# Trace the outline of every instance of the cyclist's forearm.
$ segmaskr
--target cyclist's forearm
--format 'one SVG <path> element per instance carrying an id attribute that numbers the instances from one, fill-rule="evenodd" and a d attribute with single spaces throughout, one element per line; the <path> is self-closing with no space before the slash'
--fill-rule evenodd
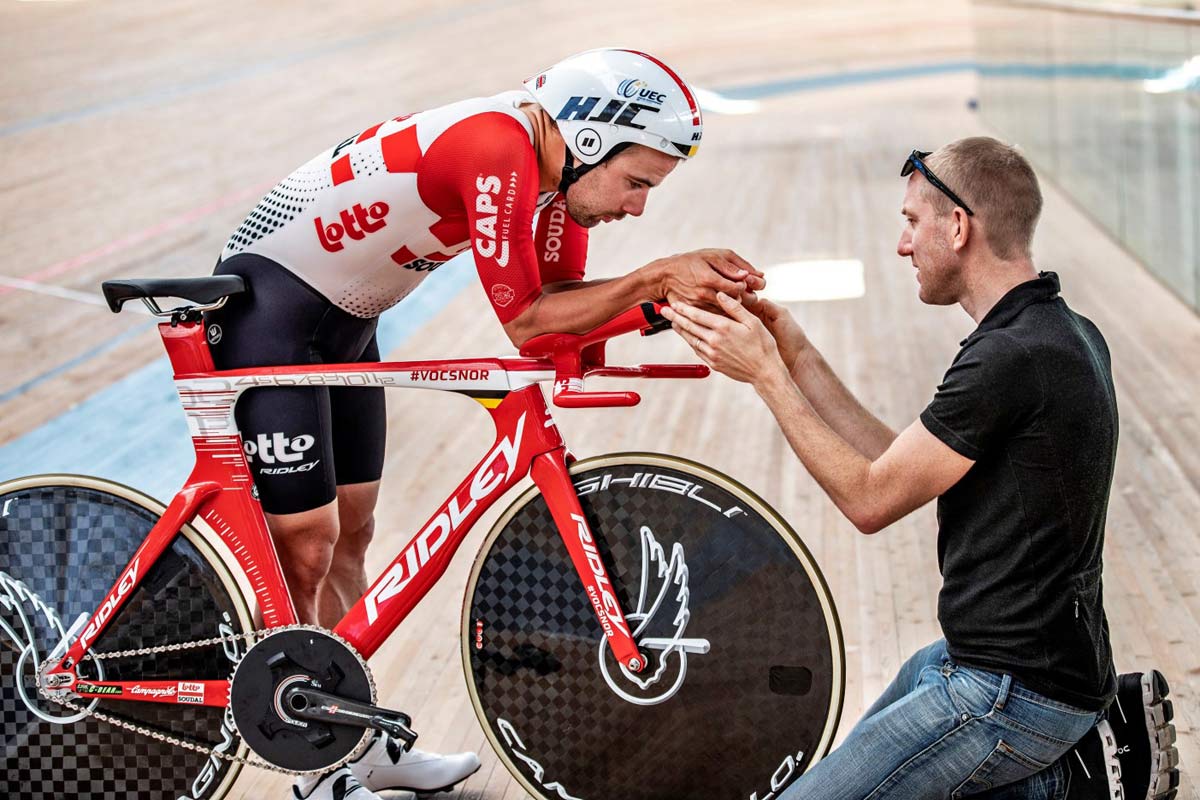
<path id="1" fill-rule="evenodd" d="M 588 280 L 564 281 L 542 285 L 543 293 L 557 293 L 573 291 L 579 289 L 610 282 L 615 279 L 609 278 Z"/>
<path id="2" fill-rule="evenodd" d="M 511 340 L 519 346 L 529 339 L 545 333 L 584 333 L 642 302 L 655 299 L 658 284 L 646 270 L 640 270 L 617 278 L 591 281 L 563 282 L 544 287 L 541 295 L 519 316 L 504 326 Z"/>
<path id="3" fill-rule="evenodd" d="M 835 432 L 866 458 L 875 459 L 888 448 L 898 434 L 863 406 L 838 377 L 821 354 L 810 343 L 796 360 L 791 371 L 792 378 L 819 417 Z"/>

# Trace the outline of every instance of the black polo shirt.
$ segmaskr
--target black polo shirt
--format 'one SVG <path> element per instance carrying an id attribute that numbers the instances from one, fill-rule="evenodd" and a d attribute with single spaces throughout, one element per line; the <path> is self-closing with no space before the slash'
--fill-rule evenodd
<path id="1" fill-rule="evenodd" d="M 1039 278 L 1015 286 L 991 310 L 966 340 L 920 421 L 946 445 L 975 462 L 965 476 L 938 499 L 938 556 L 943 579 L 938 614 L 951 656 L 960 663 L 1013 676 L 1041 695 L 1087 710 L 1103 709 L 1115 692 L 1115 678 L 1102 599 L 1101 572 L 1106 513 L 1117 447 L 1118 419 L 1108 346 L 1094 324 L 1071 310 L 1059 296 L 1059 280 L 1055 273 L 1041 273 Z"/>

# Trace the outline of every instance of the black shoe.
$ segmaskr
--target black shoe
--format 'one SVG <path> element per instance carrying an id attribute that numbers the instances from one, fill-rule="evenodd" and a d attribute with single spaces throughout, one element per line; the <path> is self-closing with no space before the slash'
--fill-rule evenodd
<path id="1" fill-rule="evenodd" d="M 1126 800 L 1174 800 L 1179 783 L 1178 752 L 1175 746 L 1176 732 L 1173 723 L 1173 707 L 1171 701 L 1164 699 L 1169 693 L 1169 685 L 1160 671 L 1154 670 L 1146 673 L 1127 673 L 1119 676 L 1117 694 L 1106 715 L 1116 739 Z"/>
<path id="2" fill-rule="evenodd" d="M 1120 762 L 1118 758 L 1116 740 L 1108 721 L 1102 720 L 1085 735 L 1065 757 L 1067 783 L 1066 800 L 1129 800 L 1122 787 Z"/>

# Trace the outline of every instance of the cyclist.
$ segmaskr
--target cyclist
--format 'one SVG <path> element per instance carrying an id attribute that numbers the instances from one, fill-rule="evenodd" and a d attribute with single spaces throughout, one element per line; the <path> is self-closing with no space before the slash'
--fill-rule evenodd
<path id="1" fill-rule="evenodd" d="M 846 389 L 786 310 L 764 301 L 752 313 L 730 298 L 720 298 L 730 319 L 683 305 L 663 311 L 701 358 L 729 376 L 752 384 L 771 409 L 799 458 L 841 511 L 864 533 L 874 533 L 937 497 L 938 508 L 939 618 L 946 637 L 916 653 L 839 747 L 779 796 L 817 800 L 877 798 L 1144 798 L 1166 796 L 1178 782 L 1165 682 L 1159 672 L 1115 676 L 1100 581 L 1106 512 L 1115 463 L 1118 422 L 1108 346 L 1094 324 L 1071 310 L 1060 296 L 1058 276 L 1035 270 L 1030 247 L 1043 202 L 1036 176 L 1026 159 L 1013 148 L 986 136 L 952 142 L 932 154 L 913 150 L 901 171 L 909 178 L 902 211 L 907 221 L 897 251 L 912 261 L 923 303 L 962 306 L 979 326 L 966 340 L 927 409 L 899 435 L 875 417 Z M 1104 711 L 1115 696 L 1119 709 L 1106 719 Z"/>
<path id="2" fill-rule="evenodd" d="M 740 298 L 763 286 L 762 274 L 729 250 L 702 250 L 659 259 L 616 279 L 583 281 L 588 231 L 599 224 L 643 214 L 649 191 L 698 150 L 704 126 L 694 92 L 674 71 L 653 56 L 631 50 L 601 49 L 575 55 L 526 81 L 523 90 L 464 101 L 385 121 L 347 139 L 302 165 L 263 198 L 225 245 L 215 272 L 242 275 L 250 288 L 205 319 L 217 369 L 330 362 L 377 361 L 376 319 L 451 257 L 470 249 L 490 303 L 510 340 L 517 345 L 544 332 L 584 332 L 642 301 L 669 299 L 716 307 L 718 291 Z M 384 451 L 385 415 L 382 388 L 275 388 L 246 394 L 236 411 L 247 457 L 300 621 L 333 627 L 367 587 L 363 556 L 372 536 Z M 366 800 L 382 789 L 434 790 L 451 787 L 480 767 L 476 754 L 402 753 L 397 743 L 379 734 L 364 755 L 346 769 L 296 783 L 292 793 L 303 800 Z"/>

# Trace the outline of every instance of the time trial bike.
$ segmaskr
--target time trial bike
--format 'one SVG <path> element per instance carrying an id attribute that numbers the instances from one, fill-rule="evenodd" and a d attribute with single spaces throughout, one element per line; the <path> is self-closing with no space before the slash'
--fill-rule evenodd
<path id="1" fill-rule="evenodd" d="M 555 425 L 541 385 L 549 384 L 554 405 L 577 408 L 636 405 L 637 393 L 585 391 L 584 378 L 701 378 L 704 365 L 608 366 L 604 343 L 634 330 L 646 335 L 670 327 L 654 303 L 631 309 L 586 334 L 537 336 L 515 357 L 214 370 L 202 316 L 245 288 L 239 276 L 106 282 L 103 289 L 113 312 L 135 297 L 169 320 L 159 325 L 197 458 L 187 483 L 166 506 L 130 488 L 95 477 L 43 475 L 0 483 L 0 712 L 6 771 L 0 795 L 27 796 L 223 798 L 246 764 L 292 773 L 332 769 L 357 755 L 379 729 L 411 745 L 416 736 L 408 714 L 383 707 L 367 661 L 443 574 L 474 522 L 528 474 L 534 482 L 499 517 L 474 560 L 462 609 L 462 659 L 470 701 L 497 756 L 531 795 L 544 800 L 731 798 L 770 799 L 828 751 L 842 710 L 844 648 L 834 604 L 818 566 L 794 530 L 760 498 L 736 481 L 706 466 L 666 454 L 620 453 L 575 460 Z M 470 396 L 489 412 L 497 430 L 492 446 L 332 631 L 298 623 L 257 497 L 233 411 L 241 394 L 281 386 L 432 388 Z M 163 312 L 155 298 L 182 297 L 188 304 Z"/>

